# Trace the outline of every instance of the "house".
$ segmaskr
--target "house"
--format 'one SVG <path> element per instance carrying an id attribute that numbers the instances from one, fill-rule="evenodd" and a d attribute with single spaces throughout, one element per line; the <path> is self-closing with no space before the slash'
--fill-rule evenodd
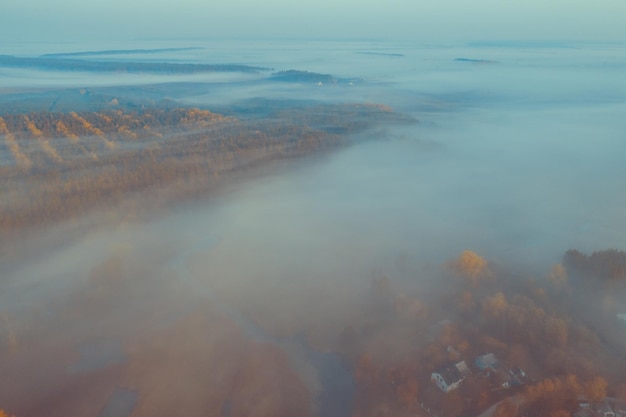
<path id="1" fill-rule="evenodd" d="M 447 393 L 458 388 L 464 379 L 471 373 L 465 362 L 463 361 L 447 366 L 431 373 L 431 380 L 438 388 Z"/>
<path id="2" fill-rule="evenodd" d="M 626 417 L 626 410 L 621 409 L 626 407 L 626 401 L 622 401 L 614 398 L 606 398 L 602 401 L 597 403 L 590 403 L 585 399 L 579 399 L 579 410 L 572 415 L 575 417 Z"/>
<path id="3" fill-rule="evenodd" d="M 508 370 L 509 374 L 512 376 L 513 380 L 511 381 L 512 385 L 514 385 L 523 384 L 527 382 L 527 375 L 521 368 L 517 367 Z"/>
<path id="4" fill-rule="evenodd" d="M 474 363 L 479 370 L 485 371 L 490 370 L 494 372 L 496 371 L 499 365 L 498 359 L 496 357 L 493 353 L 487 353 L 487 354 L 480 356 L 475 359 Z"/>
<path id="5" fill-rule="evenodd" d="M 444 392 L 449 392 L 459 387 L 463 379 L 462 375 L 455 366 L 447 366 L 449 367 L 441 368 L 431 374 L 431 381 L 440 389 Z"/>
<path id="6" fill-rule="evenodd" d="M 606 398 L 605 400 L 598 404 L 597 410 L 596 410 L 599 416 L 604 417 L 615 417 L 616 415 Z"/>

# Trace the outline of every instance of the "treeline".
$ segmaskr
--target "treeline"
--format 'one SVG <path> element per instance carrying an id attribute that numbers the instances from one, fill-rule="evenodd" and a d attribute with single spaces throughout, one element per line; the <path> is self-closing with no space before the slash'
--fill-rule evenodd
<path id="1" fill-rule="evenodd" d="M 565 253 L 563 261 L 566 265 L 570 267 L 579 273 L 606 280 L 626 280 L 626 252 L 614 249 L 593 252 L 590 256 L 577 250 L 571 249 Z"/>
<path id="2" fill-rule="evenodd" d="M 98 112 L 13 114 L 0 117 L 0 155 L 2 159 L 0 173 L 5 181 L 0 185 L 3 198 L 0 204 L 0 234 L 5 242 L 21 230 L 52 223 L 86 213 L 90 208 L 112 208 L 128 195 L 154 189 L 170 189 L 169 199 L 175 200 L 192 196 L 207 190 L 222 174 L 271 159 L 301 156 L 345 143 L 346 138 L 303 123 L 307 118 L 301 115 L 308 108 L 292 109 L 263 120 L 240 120 L 193 108 L 159 109 L 150 108 L 132 111 L 115 110 Z M 316 122 L 325 127 L 332 127 L 346 133 L 357 132 L 389 118 L 390 110 L 373 106 L 345 105 L 333 106 L 326 112 L 328 120 L 316 116 Z M 365 123 L 351 124 L 355 119 L 369 121 Z"/>
<path id="3" fill-rule="evenodd" d="M 94 56 L 105 55 L 144 54 L 151 54 L 171 52 L 191 51 L 198 50 L 202 50 L 205 48 L 199 47 L 181 47 L 177 48 L 166 48 L 144 49 L 125 49 L 107 50 L 87 51 L 43 54 L 41 57 L 50 57 L 54 58 L 57 57 L 80 56 Z"/>
<path id="4" fill-rule="evenodd" d="M 500 412 L 506 416 L 525 415 L 568 416 L 578 409 L 579 398 L 597 402 L 607 395 L 625 395 L 626 360 L 623 349 L 617 349 L 604 339 L 609 326 L 598 326 L 596 321 L 590 321 L 585 303 L 593 304 L 602 297 L 602 293 L 584 294 L 569 283 L 567 269 L 558 264 L 541 279 L 520 277 L 491 264 L 475 253 L 468 251 L 446 265 L 443 272 L 430 279 L 420 278 L 420 289 L 413 292 L 393 286 L 393 281 L 383 276 L 373 282 L 370 299 L 357 320 L 345 328 L 337 348 L 353 366 L 358 389 L 355 415 L 363 416 L 419 414 L 443 417 L 476 416 L 503 399 L 516 398 L 515 403 L 504 405 Z M 431 372 L 462 360 L 474 371 L 457 389 L 447 393 L 442 392 L 430 380 Z M 499 371 L 486 374 L 474 367 L 474 359 L 487 353 L 493 353 L 497 358 Z M 507 384 L 510 369 L 522 369 L 528 377 L 524 383 Z M 615 316 L 609 309 L 603 316 L 607 323 Z"/>
<path id="5" fill-rule="evenodd" d="M 322 85 L 329 84 L 342 84 L 351 85 L 363 82 L 363 79 L 357 78 L 337 78 L 330 74 L 326 74 L 306 71 L 294 70 L 285 70 L 273 73 L 270 79 L 274 81 L 300 83 L 313 83 Z"/>

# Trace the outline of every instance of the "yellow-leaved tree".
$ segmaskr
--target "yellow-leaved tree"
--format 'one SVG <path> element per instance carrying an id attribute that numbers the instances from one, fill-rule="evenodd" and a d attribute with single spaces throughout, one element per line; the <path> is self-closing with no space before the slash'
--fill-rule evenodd
<path id="1" fill-rule="evenodd" d="M 474 286 L 478 284 L 480 280 L 489 277 L 490 275 L 487 261 L 476 253 L 472 251 L 465 250 L 458 258 L 447 263 L 447 266 L 460 275 L 468 279 L 470 283 Z"/>

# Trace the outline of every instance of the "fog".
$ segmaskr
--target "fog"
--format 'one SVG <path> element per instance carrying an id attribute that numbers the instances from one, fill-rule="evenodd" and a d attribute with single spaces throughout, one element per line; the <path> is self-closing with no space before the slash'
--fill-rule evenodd
<path id="1" fill-rule="evenodd" d="M 65 73 L 1 68 L 0 89 L 13 94 L 61 91 L 78 88 L 108 97 L 163 98 L 245 119 L 247 114 L 237 111 L 253 99 L 284 107 L 331 103 L 378 103 L 418 120 L 418 124 L 382 123 L 350 137 L 350 145 L 308 156 L 279 161 L 227 178 L 215 190 L 159 209 L 138 191 L 127 206 L 96 208 L 77 217 L 31 232 L 0 258 L 5 265 L 0 281 L 1 345 L 0 370 L 13 379 L 0 384 L 0 405 L 17 416 L 76 415 L 157 416 L 180 409 L 186 415 L 354 415 L 360 391 L 351 375 L 353 364 L 337 346 L 346 329 L 359 323 L 371 300 L 373 283 L 384 275 L 392 285 L 438 308 L 435 288 L 448 263 L 468 249 L 488 260 L 494 271 L 501 269 L 525 282 L 529 277 L 543 279 L 569 248 L 587 253 L 610 248 L 626 250 L 626 168 L 624 164 L 626 121 L 626 51 L 622 45 L 587 44 L 508 46 L 413 45 L 401 43 L 319 42 L 198 43 L 136 43 L 129 48 L 199 47 L 203 49 L 109 57 L 113 60 L 238 64 L 330 74 L 339 79 L 360 79 L 359 83 L 283 83 L 269 80 L 271 72 L 175 75 Z M 373 337 L 360 351 L 388 352 L 391 363 L 402 350 L 396 334 Z M 262 406 L 258 396 L 278 393 L 301 401 L 278 409 Z M 28 55 L 96 50 L 92 44 L 52 51 L 49 46 L 34 46 Z M 10 154 L 3 140 L 1 155 Z M 257 372 L 259 380 L 244 379 Z M 418 333 L 416 345 L 427 336 Z M 218 392 L 200 400 L 206 391 Z M 618 294 L 615 304 L 626 301 Z"/>

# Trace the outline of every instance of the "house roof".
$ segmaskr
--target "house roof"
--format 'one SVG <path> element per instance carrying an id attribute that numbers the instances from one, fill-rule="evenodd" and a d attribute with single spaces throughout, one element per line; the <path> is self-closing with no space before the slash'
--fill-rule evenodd
<path id="1" fill-rule="evenodd" d="M 477 367 L 482 370 L 490 369 L 495 370 L 498 364 L 498 360 L 493 353 L 487 353 L 487 354 L 477 357 L 474 362 Z"/>
<path id="2" fill-rule="evenodd" d="M 470 369 L 468 368 L 466 363 L 464 362 L 466 361 L 461 361 L 457 363 L 456 364 L 455 366 L 457 370 L 458 370 L 462 377 L 465 377 L 470 375 L 471 373 Z"/>
<path id="3" fill-rule="evenodd" d="M 450 365 L 443 368 L 440 368 L 432 373 L 438 373 L 443 378 L 447 385 L 451 385 L 463 379 L 463 377 L 460 372 L 455 365 Z"/>

